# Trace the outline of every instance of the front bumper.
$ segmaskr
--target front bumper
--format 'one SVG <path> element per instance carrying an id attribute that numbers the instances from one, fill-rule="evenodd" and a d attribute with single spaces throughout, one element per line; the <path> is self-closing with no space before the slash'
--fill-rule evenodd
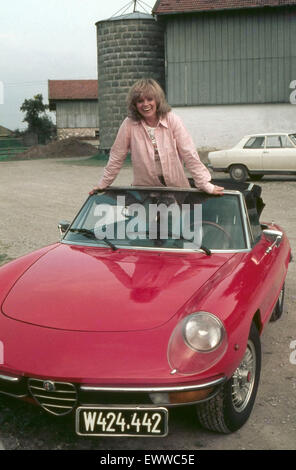
<path id="1" fill-rule="evenodd" d="M 167 386 L 104 386 L 56 381 L 49 379 L 39 379 L 0 374 L 0 393 L 6 395 L 21 399 L 30 400 L 41 407 L 49 413 L 59 416 L 68 414 L 75 410 L 78 406 L 89 405 L 133 405 L 158 406 L 172 407 L 197 403 L 209 400 L 218 393 L 219 389 L 226 382 L 226 377 L 216 377 L 200 383 L 181 385 Z"/>

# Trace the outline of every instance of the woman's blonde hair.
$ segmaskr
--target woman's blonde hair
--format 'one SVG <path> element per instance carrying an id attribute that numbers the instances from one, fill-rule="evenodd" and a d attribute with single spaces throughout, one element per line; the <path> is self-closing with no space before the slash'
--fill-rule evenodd
<path id="1" fill-rule="evenodd" d="M 166 100 L 164 92 L 158 83 L 153 79 L 149 78 L 139 80 L 133 85 L 129 91 L 127 98 L 128 112 L 128 116 L 132 119 L 136 121 L 141 121 L 142 117 L 138 111 L 136 105 L 138 100 L 143 96 L 153 97 L 156 102 L 156 112 L 158 118 L 164 117 L 171 109 L 169 105 Z"/>

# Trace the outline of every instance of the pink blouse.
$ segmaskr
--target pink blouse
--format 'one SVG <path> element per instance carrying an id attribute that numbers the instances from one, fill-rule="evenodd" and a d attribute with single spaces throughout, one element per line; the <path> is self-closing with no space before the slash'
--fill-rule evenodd
<path id="1" fill-rule="evenodd" d="M 157 127 L 155 130 L 155 136 L 162 169 L 163 176 L 167 186 L 185 188 L 190 186 L 183 167 L 183 162 L 191 174 L 197 188 L 208 193 L 212 193 L 214 189 L 214 185 L 210 183 L 211 177 L 210 173 L 200 160 L 192 139 L 179 117 L 170 111 L 165 118 L 160 119 Z M 133 171 L 133 186 L 162 186 L 157 175 L 157 171 L 155 161 L 154 148 L 150 137 L 142 122 L 137 122 L 127 117 L 121 125 L 114 143 L 111 149 L 109 160 L 104 170 L 103 176 L 99 183 L 100 188 L 104 188 L 112 184 L 122 166 L 128 152 L 130 151 L 131 155 Z"/>

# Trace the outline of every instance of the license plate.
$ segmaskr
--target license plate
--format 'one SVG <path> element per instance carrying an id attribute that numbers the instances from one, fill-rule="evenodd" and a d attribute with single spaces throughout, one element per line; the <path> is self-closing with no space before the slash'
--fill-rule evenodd
<path id="1" fill-rule="evenodd" d="M 121 436 L 154 436 L 156 437 L 168 435 L 168 409 L 159 407 L 155 408 L 141 407 L 95 407 L 87 406 L 77 408 L 76 413 L 76 434 L 84 436 L 100 436 L 104 435 Z"/>

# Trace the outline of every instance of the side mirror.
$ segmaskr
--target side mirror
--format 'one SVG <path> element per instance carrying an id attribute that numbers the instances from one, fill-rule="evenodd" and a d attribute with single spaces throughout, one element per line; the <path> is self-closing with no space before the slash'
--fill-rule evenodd
<path id="1" fill-rule="evenodd" d="M 58 227 L 61 237 L 65 234 L 68 229 L 70 225 L 70 222 L 68 221 L 60 221 L 58 225 Z"/>
<path id="2" fill-rule="evenodd" d="M 268 253 L 272 250 L 274 246 L 278 247 L 280 244 L 282 240 L 283 234 L 283 232 L 276 230 L 268 229 L 266 229 L 262 231 L 267 240 L 271 242 L 273 244 L 265 251 Z"/>
<path id="3" fill-rule="evenodd" d="M 269 229 L 265 229 L 264 228 L 263 233 L 268 240 L 272 242 L 276 241 L 277 240 L 281 241 L 283 234 L 284 233 L 278 230 Z"/>

